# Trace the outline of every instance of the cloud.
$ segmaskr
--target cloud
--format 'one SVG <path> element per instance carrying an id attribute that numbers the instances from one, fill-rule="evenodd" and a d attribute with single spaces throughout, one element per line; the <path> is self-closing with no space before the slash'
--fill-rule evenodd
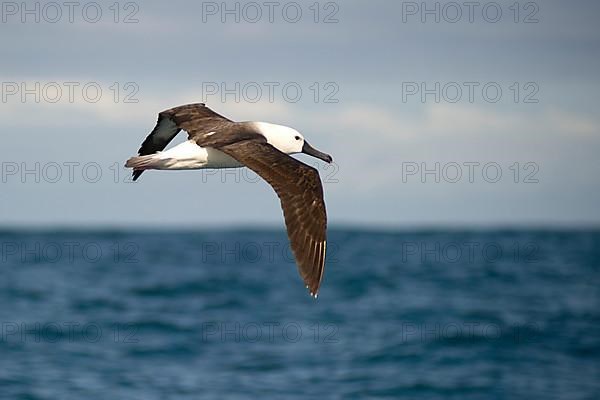
<path id="1" fill-rule="evenodd" d="M 383 141 L 396 143 L 418 138 L 448 136 L 456 138 L 477 136 L 509 133 L 513 136 L 521 136 L 525 134 L 549 134 L 570 137 L 574 135 L 589 135 L 600 134 L 600 120 L 594 117 L 561 109 L 554 106 L 535 111 L 512 110 L 508 108 L 500 108 L 480 107 L 476 105 L 464 105 L 435 103 L 426 105 L 422 111 L 412 114 L 395 112 L 386 107 L 379 107 L 367 104 L 348 106 L 330 115 L 322 115 L 319 119 L 321 123 L 329 125 L 332 132 L 337 132 L 337 136 L 343 136 L 348 132 L 352 132 L 355 139 L 371 143 Z M 376 134 L 377 141 L 370 140 Z"/>

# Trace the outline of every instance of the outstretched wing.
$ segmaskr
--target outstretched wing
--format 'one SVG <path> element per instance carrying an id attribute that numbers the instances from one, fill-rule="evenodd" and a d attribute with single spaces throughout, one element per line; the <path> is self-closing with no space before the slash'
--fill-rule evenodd
<path id="1" fill-rule="evenodd" d="M 321 181 L 317 170 L 274 148 L 264 140 L 248 140 L 230 144 L 217 148 L 253 170 L 272 186 L 280 199 L 291 247 L 297 262 L 299 272 L 310 291 L 311 295 L 317 296 L 322 279 L 324 270 L 326 249 L 326 229 L 327 221 L 326 212 Z"/>
<path id="2" fill-rule="evenodd" d="M 192 137 L 192 131 L 197 134 L 208 133 L 215 128 L 233 122 L 211 110 L 202 103 L 197 103 L 176 107 L 159 113 L 157 124 L 153 130 L 147 137 L 142 144 L 138 152 L 139 156 L 153 154 L 164 149 L 182 129 L 186 130 Z M 133 181 L 137 180 L 143 171 L 133 171 Z"/>

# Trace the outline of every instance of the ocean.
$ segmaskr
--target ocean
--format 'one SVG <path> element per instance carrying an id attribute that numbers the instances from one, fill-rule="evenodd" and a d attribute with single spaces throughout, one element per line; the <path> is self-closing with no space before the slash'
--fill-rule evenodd
<path id="1" fill-rule="evenodd" d="M 331 228 L 329 232 L 328 256 L 324 280 L 317 301 L 309 296 L 297 272 L 283 230 L 163 231 L 0 230 L 0 399 L 196 399 L 200 398 L 347 399 L 396 398 L 454 399 L 597 399 L 600 395 L 600 230 L 434 230 L 398 231 Z"/>

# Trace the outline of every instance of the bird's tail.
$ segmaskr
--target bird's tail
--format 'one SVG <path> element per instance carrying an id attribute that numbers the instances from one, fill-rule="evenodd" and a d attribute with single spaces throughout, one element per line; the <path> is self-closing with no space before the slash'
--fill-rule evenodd
<path id="1" fill-rule="evenodd" d="M 126 161 L 125 167 L 133 169 L 133 181 L 136 181 L 145 170 L 152 169 L 157 169 L 161 161 L 165 161 L 157 157 L 157 154 L 152 154 L 150 155 L 145 155 L 132 157 Z"/>

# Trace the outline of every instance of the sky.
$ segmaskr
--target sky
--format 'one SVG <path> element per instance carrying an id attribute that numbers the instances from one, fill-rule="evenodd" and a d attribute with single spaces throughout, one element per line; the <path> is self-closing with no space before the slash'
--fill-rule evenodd
<path id="1" fill-rule="evenodd" d="M 600 98 L 600 3 L 593 1 L 523 1 L 469 2 L 341 1 L 205 2 L 163 1 L 111 2 L 2 2 L 0 14 L 0 135 L 0 227 L 178 227 L 195 228 L 282 225 L 278 199 L 270 187 L 249 170 L 193 171 L 149 171 L 133 184 L 123 166 L 154 126 L 158 112 L 185 103 L 204 102 L 215 111 L 237 121 L 258 120 L 291 126 L 302 132 L 311 144 L 335 157 L 333 166 L 300 154 L 298 158 L 319 169 L 323 182 L 330 226 L 366 226 L 399 229 L 416 227 L 515 226 L 597 226 L 600 222 L 600 117 L 597 109 Z M 187 139 L 183 133 L 173 143 Z"/>

